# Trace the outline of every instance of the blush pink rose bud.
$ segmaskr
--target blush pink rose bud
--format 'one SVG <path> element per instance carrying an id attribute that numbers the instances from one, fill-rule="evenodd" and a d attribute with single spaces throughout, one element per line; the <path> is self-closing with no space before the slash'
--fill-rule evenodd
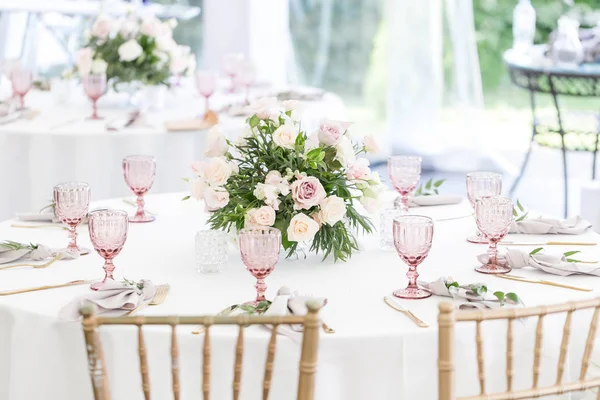
<path id="1" fill-rule="evenodd" d="M 346 174 L 347 179 L 352 180 L 366 180 L 370 176 L 371 172 L 369 166 L 370 164 L 368 160 L 364 158 L 359 158 L 347 169 Z"/>
<path id="2" fill-rule="evenodd" d="M 266 176 L 265 181 L 266 184 L 274 185 L 278 185 L 282 180 L 281 172 L 274 170 L 271 171 L 270 170 Z"/>
<path id="3" fill-rule="evenodd" d="M 264 206 L 257 209 L 253 209 L 248 211 L 247 219 L 247 223 L 251 225 L 258 226 L 272 226 L 275 222 L 276 216 L 276 212 L 272 207 L 268 206 Z"/>
<path id="4" fill-rule="evenodd" d="M 323 119 L 320 124 L 318 136 L 319 141 L 323 144 L 330 146 L 335 146 L 339 141 L 345 132 L 352 123 L 347 122 Z"/>
<path id="5" fill-rule="evenodd" d="M 225 189 L 221 187 L 217 187 L 213 188 L 211 187 L 207 187 L 204 193 L 204 198 L 206 206 L 209 211 L 215 211 L 226 206 L 229 202 L 229 193 Z"/>
<path id="6" fill-rule="evenodd" d="M 326 193 L 322 185 L 318 179 L 311 176 L 296 180 L 291 185 L 292 197 L 294 201 L 294 209 L 298 210 L 301 209 L 308 209 L 319 204 L 326 196 Z"/>

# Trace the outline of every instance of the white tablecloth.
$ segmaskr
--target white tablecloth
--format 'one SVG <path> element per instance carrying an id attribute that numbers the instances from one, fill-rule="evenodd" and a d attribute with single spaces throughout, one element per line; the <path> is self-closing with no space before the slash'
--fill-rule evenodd
<path id="1" fill-rule="evenodd" d="M 126 195 L 130 192 L 124 182 L 121 170 L 121 159 L 128 154 L 151 154 L 157 158 L 157 175 L 153 190 L 157 193 L 171 192 L 185 190 L 185 183 L 180 178 L 189 176 L 189 164 L 202 158 L 205 146 L 205 131 L 167 132 L 163 121 L 190 119 L 203 112 L 203 100 L 193 95 L 192 82 L 184 82 L 184 86 L 175 88 L 165 96 L 166 106 L 161 112 L 149 111 L 146 115 L 147 125 L 114 132 L 106 131 L 106 124 L 118 117 L 125 118 L 129 109 L 127 95 L 110 93 L 99 100 L 99 114 L 106 118 L 101 121 L 84 120 L 91 114 L 91 103 L 83 97 L 81 87 L 74 87 L 68 104 L 57 104 L 52 94 L 33 91 L 26 96 L 26 105 L 40 111 L 40 115 L 32 120 L 21 120 L 0 126 L 0 180 L 3 186 L 0 196 L 0 220 L 12 217 L 15 212 L 38 210 L 48 204 L 52 197 L 52 189 L 57 183 L 72 180 L 87 181 L 93 188 L 93 197 L 98 198 L 108 198 Z M 307 117 L 314 120 L 325 116 L 342 119 L 346 117 L 344 105 L 338 96 L 328 93 L 320 101 L 308 102 Z M 242 131 L 245 118 L 220 115 L 221 123 L 227 135 L 233 138 Z M 214 107 L 219 107 L 229 102 L 242 100 L 242 94 L 217 94 L 211 100 Z M 255 89 L 250 96 L 257 96 L 267 93 L 268 89 Z"/>
<path id="2" fill-rule="evenodd" d="M 359 400 L 370 399 L 437 400 L 437 303 L 449 300 L 433 297 L 422 300 L 401 302 L 432 325 L 427 329 L 418 328 L 406 317 L 388 307 L 381 298 L 406 284 L 406 267 L 394 252 L 385 252 L 377 249 L 377 236 L 360 237 L 361 250 L 346 263 L 320 262 L 320 257 L 311 255 L 305 260 L 281 260 L 267 280 L 267 297 L 272 298 L 279 287 L 286 285 L 300 292 L 329 298 L 321 316 L 338 333 L 321 336 L 317 377 L 317 400 Z M 122 252 L 115 260 L 115 276 L 171 284 L 170 294 L 164 304 L 141 311 L 145 315 L 195 315 L 216 313 L 226 306 L 253 299 L 255 279 L 243 268 L 239 255 L 232 245 L 229 262 L 223 273 L 211 276 L 201 275 L 195 271 L 194 250 L 194 232 L 204 225 L 203 204 L 193 201 L 181 202 L 182 193 L 149 196 L 147 206 L 158 212 L 157 221 L 149 224 L 131 224 L 127 242 Z M 79 323 L 57 320 L 57 311 L 73 298 L 89 290 L 85 285 L 47 291 L 0 297 L 0 400 L 60 399 L 85 400 L 92 399 L 83 338 Z M 586 293 L 546 286 L 504 280 L 474 272 L 477 254 L 485 251 L 485 246 L 467 243 L 464 238 L 474 232 L 474 222 L 469 218 L 436 222 L 432 252 L 419 269 L 422 279 L 430 280 L 449 274 L 462 283 L 486 282 L 490 290 L 516 291 L 530 306 L 554 303 L 594 296 L 600 292 Z M 135 330 L 113 328 L 102 333 L 114 399 L 141 399 Z M 60 261 L 46 269 L 12 269 L 0 271 L 0 290 L 12 289 L 102 277 L 102 258 L 93 253 L 73 261 Z M 214 400 L 230 398 L 236 329 L 222 328 L 214 330 L 212 339 Z M 154 399 L 170 399 L 169 335 L 167 330 L 149 328 L 146 336 Z M 246 334 L 243 383 L 245 400 L 260 398 L 260 389 L 269 332 L 260 328 L 252 328 Z M 295 398 L 299 346 L 283 335 L 279 337 L 271 399 L 284 400 Z M 179 330 L 183 399 L 198 399 L 200 391 L 202 336 L 191 335 L 190 328 Z M 474 325 L 467 324 L 456 330 L 457 390 L 462 395 L 478 394 L 474 333 Z M 504 389 L 505 343 L 506 333 L 503 322 L 483 323 L 488 391 Z M 515 324 L 515 387 L 531 385 L 534 335 L 536 320 Z M 57 228 L 29 229 L 10 228 L 8 221 L 0 224 L 0 238 L 59 247 L 67 244 L 66 232 Z M 545 320 L 542 383 L 554 382 L 564 316 Z M 570 359 L 573 363 L 580 359 L 591 314 L 576 314 L 573 319 Z M 600 278 L 587 276 L 554 277 L 532 270 L 522 270 L 517 275 L 547 278 L 597 288 Z M 415 211 L 438 218 L 470 214 L 469 205 L 463 204 L 451 206 L 420 208 Z M 600 250 L 596 246 L 583 248 L 582 259 L 600 259 Z M 551 237 L 557 240 L 598 240 L 598 234 L 589 232 L 579 237 Z M 132 210 L 120 200 L 97 202 L 95 206 L 107 206 Z M 80 227 L 80 244 L 90 246 L 86 227 Z M 512 235 L 511 239 L 539 240 L 541 237 Z M 578 367 L 566 371 L 565 380 L 579 373 Z M 566 251 L 562 247 L 547 251 Z"/>

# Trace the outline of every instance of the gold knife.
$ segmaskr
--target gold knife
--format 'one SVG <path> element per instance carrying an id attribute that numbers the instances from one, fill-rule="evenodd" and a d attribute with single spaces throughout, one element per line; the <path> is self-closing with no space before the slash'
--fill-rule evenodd
<path id="1" fill-rule="evenodd" d="M 407 309 L 390 296 L 384 296 L 383 301 L 392 308 L 404 314 L 409 317 L 412 321 L 420 327 L 425 328 L 429 327 L 428 323 L 420 319 L 416 316 L 409 310 Z"/>
<path id="2" fill-rule="evenodd" d="M 587 242 L 565 241 L 557 241 L 535 242 L 526 242 L 528 241 L 523 242 L 507 241 L 504 240 L 497 243 L 500 245 L 504 245 L 525 246 L 542 246 L 546 245 L 569 246 L 593 246 L 597 245 L 597 242 Z"/>
<path id="3" fill-rule="evenodd" d="M 581 291 L 589 292 L 593 291 L 593 289 L 582 287 L 564 284 L 556 282 L 531 278 L 527 278 L 519 276 L 502 274 L 494 274 L 495 277 L 506 279 L 530 283 L 540 284 L 558 287 L 564 288 Z"/>
<path id="4" fill-rule="evenodd" d="M 12 290 L 4 291 L 0 291 L 0 296 L 4 296 L 24 293 L 36 291 L 40 291 L 50 289 L 65 287 L 85 284 L 89 284 L 95 282 L 92 280 L 77 280 L 61 284 L 53 285 L 40 286 L 31 288 Z"/>

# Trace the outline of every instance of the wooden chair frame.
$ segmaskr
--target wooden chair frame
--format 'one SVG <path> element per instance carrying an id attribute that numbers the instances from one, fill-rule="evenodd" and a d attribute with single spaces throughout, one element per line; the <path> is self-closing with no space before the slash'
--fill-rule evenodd
<path id="1" fill-rule="evenodd" d="M 594 343 L 600 311 L 600 298 L 579 301 L 547 306 L 524 308 L 503 308 L 487 311 L 456 311 L 455 306 L 449 303 L 440 303 L 439 308 L 438 323 L 439 327 L 438 342 L 438 377 L 439 387 L 438 400 L 509 400 L 528 399 L 600 387 L 600 377 L 587 379 L 586 376 Z M 457 398 L 455 393 L 454 372 L 454 330 L 456 322 L 476 322 L 476 342 L 478 375 L 480 390 L 480 395 Z M 507 391 L 498 393 L 486 394 L 484 365 L 483 342 L 481 331 L 481 321 L 507 319 L 507 340 L 506 371 Z M 513 377 L 513 320 L 530 317 L 538 317 L 535 336 L 533 375 L 533 384 L 530 389 L 512 390 Z M 564 324 L 555 384 L 551 386 L 538 387 L 539 380 L 544 317 L 549 314 L 568 313 Z M 591 321 L 585 346 L 579 379 L 568 383 L 563 383 L 563 377 L 571 329 L 571 318 L 574 311 L 594 308 L 593 316 Z M 600 389 L 596 399 L 600 400 Z"/>
<path id="2" fill-rule="evenodd" d="M 203 325 L 205 329 L 203 347 L 202 391 L 204 400 L 210 400 L 211 351 L 210 344 L 210 327 L 214 325 L 238 325 L 239 331 L 235 351 L 234 377 L 232 386 L 233 400 L 238 400 L 240 395 L 244 341 L 244 327 L 252 325 L 272 325 L 267 353 L 263 384 L 263 400 L 267 400 L 269 396 L 276 348 L 277 330 L 279 325 L 296 324 L 304 326 L 301 357 L 299 365 L 299 376 L 297 400 L 314 400 L 315 377 L 320 324 L 318 315 L 319 303 L 307 302 L 308 313 L 304 316 L 255 316 L 243 315 L 228 317 L 209 316 L 189 317 L 142 317 L 144 316 L 107 318 L 95 316 L 93 306 L 86 306 L 81 309 L 82 320 L 88 358 L 88 363 L 95 400 L 110 400 L 111 398 L 104 358 L 97 328 L 103 325 L 133 325 L 138 327 L 138 349 L 143 392 L 146 400 L 151 399 L 147 354 L 144 338 L 143 325 L 167 325 L 171 327 L 171 368 L 173 396 L 175 400 L 180 400 L 179 367 L 179 351 L 176 332 L 177 325 Z"/>

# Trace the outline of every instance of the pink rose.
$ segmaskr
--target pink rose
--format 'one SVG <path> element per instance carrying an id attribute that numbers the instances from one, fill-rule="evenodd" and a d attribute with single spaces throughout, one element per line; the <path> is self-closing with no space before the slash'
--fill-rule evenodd
<path id="1" fill-rule="evenodd" d="M 319 204 L 326 196 L 326 193 L 322 185 L 318 179 L 311 176 L 310 176 L 294 181 L 291 186 L 292 197 L 294 201 L 294 209 L 298 210 L 301 209 L 308 209 Z"/>
<path id="2" fill-rule="evenodd" d="M 198 175 L 202 174 L 203 169 L 204 167 L 204 163 L 199 161 L 196 161 L 192 163 L 191 166 L 192 171 Z"/>
<path id="3" fill-rule="evenodd" d="M 205 189 L 204 198 L 208 211 L 215 211 L 226 206 L 229 202 L 229 193 L 224 188 L 220 187 L 209 187 Z"/>
<path id="4" fill-rule="evenodd" d="M 232 167 L 231 163 L 227 161 L 224 157 L 215 157 L 206 162 L 202 162 L 201 167 L 202 174 L 201 172 L 200 176 L 204 178 L 210 185 L 215 186 L 221 186 L 225 184 L 233 173 Z"/>
<path id="5" fill-rule="evenodd" d="M 370 176 L 371 172 L 369 165 L 370 164 L 368 160 L 364 158 L 359 158 L 347 169 L 346 174 L 347 179 L 352 180 L 365 180 Z"/>
<path id="6" fill-rule="evenodd" d="M 372 134 L 370 135 L 366 135 L 364 138 L 364 142 L 365 150 L 369 153 L 377 153 L 381 150 L 378 143 L 374 136 Z"/>
<path id="7" fill-rule="evenodd" d="M 81 76 L 85 76 L 89 75 L 92 67 L 93 59 L 93 53 L 91 48 L 83 48 L 78 50 L 76 54 L 76 58 L 75 62 L 79 73 Z"/>
<path id="8" fill-rule="evenodd" d="M 265 184 L 276 185 L 278 185 L 282 180 L 281 172 L 274 170 L 268 172 L 265 179 Z"/>
<path id="9" fill-rule="evenodd" d="M 272 207 L 268 206 L 264 206 L 257 209 L 253 209 L 249 210 L 247 214 L 246 225 L 251 226 L 272 226 L 275 222 L 276 216 L 276 212 Z"/>
<path id="10" fill-rule="evenodd" d="M 112 21 L 105 16 L 99 16 L 95 21 L 92 26 L 91 31 L 92 35 L 102 40 L 107 39 L 112 29 Z"/>
<path id="11" fill-rule="evenodd" d="M 152 37 L 158 36 L 161 32 L 161 28 L 162 22 L 155 17 L 151 17 L 153 18 L 148 18 L 143 21 L 140 27 L 140 32 L 145 35 Z"/>
<path id="12" fill-rule="evenodd" d="M 351 123 L 347 122 L 337 121 L 333 120 L 323 119 L 320 124 L 318 136 L 319 141 L 323 144 L 330 146 L 335 146 L 339 141 Z"/>

